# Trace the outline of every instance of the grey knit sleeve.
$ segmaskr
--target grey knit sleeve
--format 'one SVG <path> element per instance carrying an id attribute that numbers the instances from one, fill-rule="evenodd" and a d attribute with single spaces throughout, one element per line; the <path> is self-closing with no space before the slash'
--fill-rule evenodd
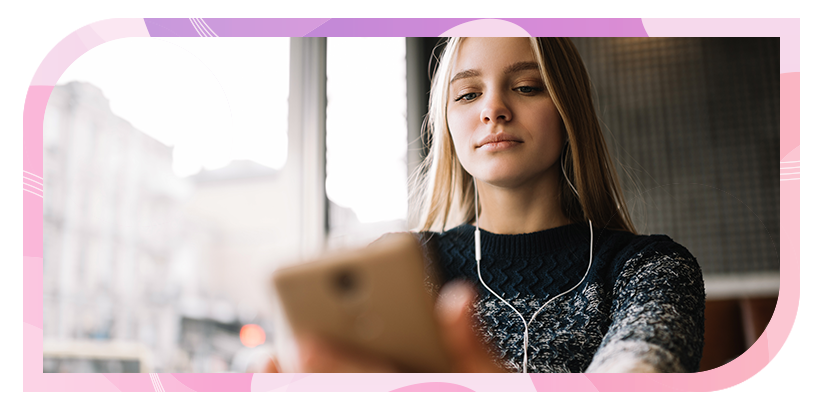
<path id="1" fill-rule="evenodd" d="M 646 247 L 628 260 L 614 282 L 611 312 L 611 324 L 586 372 L 694 372 L 698 370 L 704 339 L 704 321 L 705 291 L 701 270 L 694 257 L 683 247 L 671 241 L 654 243 Z"/>

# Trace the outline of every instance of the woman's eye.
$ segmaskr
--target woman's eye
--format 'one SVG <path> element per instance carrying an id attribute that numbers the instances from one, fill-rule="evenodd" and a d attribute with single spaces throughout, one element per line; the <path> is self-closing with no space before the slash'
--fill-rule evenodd
<path id="1" fill-rule="evenodd" d="M 515 89 L 523 93 L 535 93 L 539 91 L 539 88 L 530 86 L 522 86 L 515 88 Z"/>
<path id="2" fill-rule="evenodd" d="M 470 101 L 476 98 L 479 95 L 476 93 L 467 93 L 462 95 L 461 95 L 454 101 L 467 100 L 465 101 Z"/>

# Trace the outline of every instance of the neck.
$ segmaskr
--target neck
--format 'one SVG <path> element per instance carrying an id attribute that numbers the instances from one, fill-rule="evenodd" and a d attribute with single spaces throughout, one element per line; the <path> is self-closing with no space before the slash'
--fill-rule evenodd
<path id="1" fill-rule="evenodd" d="M 502 187 L 476 180 L 482 212 L 479 216 L 478 224 L 481 229 L 497 234 L 524 234 L 548 229 L 570 224 L 570 220 L 564 216 L 561 210 L 561 206 L 559 182 L 557 177 L 544 177 L 516 187 Z"/>

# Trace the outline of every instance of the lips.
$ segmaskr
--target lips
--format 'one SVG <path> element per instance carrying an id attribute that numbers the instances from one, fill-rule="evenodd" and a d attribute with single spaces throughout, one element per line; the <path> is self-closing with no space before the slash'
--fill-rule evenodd
<path id="1" fill-rule="evenodd" d="M 502 147 L 513 146 L 522 143 L 522 140 L 512 135 L 501 132 L 494 134 L 490 134 L 482 139 L 476 144 L 476 148 L 481 148 Z"/>

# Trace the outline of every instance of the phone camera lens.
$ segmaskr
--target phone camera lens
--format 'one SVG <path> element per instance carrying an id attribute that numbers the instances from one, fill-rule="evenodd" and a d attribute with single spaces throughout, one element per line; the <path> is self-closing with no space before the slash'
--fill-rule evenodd
<path id="1" fill-rule="evenodd" d="M 352 295 L 356 291 L 357 287 L 357 280 L 354 273 L 350 270 L 344 269 L 335 274 L 333 278 L 333 285 L 335 290 L 340 293 L 344 295 Z"/>

